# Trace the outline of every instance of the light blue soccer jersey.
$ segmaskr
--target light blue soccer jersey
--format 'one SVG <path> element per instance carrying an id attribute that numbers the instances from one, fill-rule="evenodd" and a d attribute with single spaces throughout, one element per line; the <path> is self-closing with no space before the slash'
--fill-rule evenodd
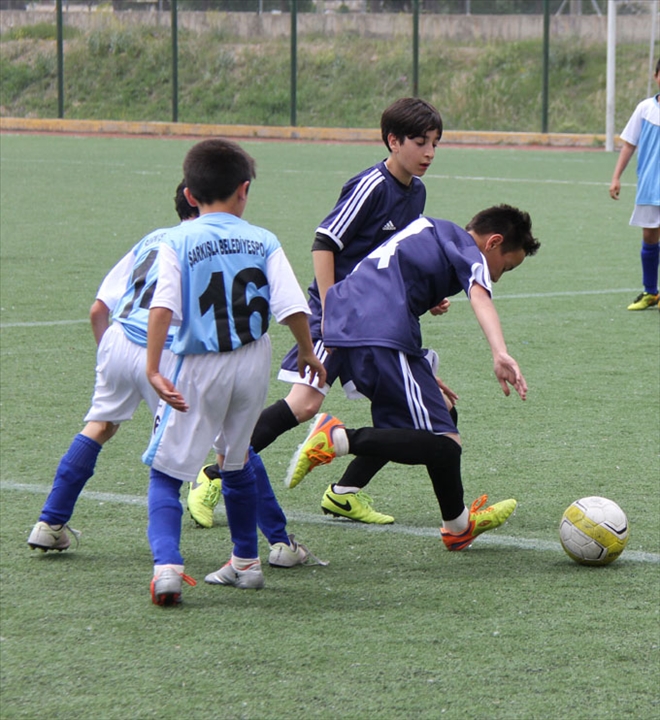
<path id="1" fill-rule="evenodd" d="M 637 183 L 636 204 L 660 206 L 660 103 L 660 94 L 639 103 L 621 134 L 623 140 L 637 147 L 638 156 L 637 163 Z"/>
<path id="2" fill-rule="evenodd" d="M 143 238 L 133 249 L 135 259 L 133 269 L 126 290 L 114 309 L 112 320 L 121 324 L 126 335 L 132 342 L 146 348 L 147 342 L 147 330 L 149 314 L 149 307 L 155 290 L 158 273 L 158 249 L 161 242 L 171 228 L 165 228 L 153 231 Z M 169 348 L 172 340 L 172 333 L 169 333 L 164 347 Z"/>
<path id="3" fill-rule="evenodd" d="M 181 273 L 181 324 L 176 333 L 170 348 L 174 353 L 182 355 L 232 351 L 257 339 L 267 332 L 271 313 L 270 304 L 271 296 L 267 273 L 268 258 L 281 247 L 275 235 L 267 230 L 253 225 L 229 213 L 208 213 L 184 224 L 167 235 L 164 241 L 176 253 Z"/>

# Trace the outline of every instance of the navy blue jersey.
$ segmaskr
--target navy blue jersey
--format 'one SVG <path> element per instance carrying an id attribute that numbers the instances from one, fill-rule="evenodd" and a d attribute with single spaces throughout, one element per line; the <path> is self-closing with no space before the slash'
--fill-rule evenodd
<path id="1" fill-rule="evenodd" d="M 349 276 L 329 289 L 326 299 L 323 340 L 326 347 L 382 346 L 413 355 L 423 355 L 419 317 L 445 299 L 464 290 L 468 295 L 475 281 L 491 293 L 491 281 L 486 261 L 471 235 L 452 222 L 421 217 L 364 258 Z"/>
<path id="2" fill-rule="evenodd" d="M 419 177 L 413 177 L 411 184 L 406 187 L 392 176 L 383 162 L 363 171 L 345 183 L 335 206 L 328 216 L 322 221 L 316 231 L 327 236 L 338 247 L 335 256 L 335 282 L 339 282 L 351 272 L 357 263 L 376 247 L 380 245 L 397 232 L 422 215 L 426 197 L 426 189 Z M 309 286 L 309 303 L 312 314 L 310 321 L 313 337 L 320 337 L 321 307 L 316 280 Z"/>

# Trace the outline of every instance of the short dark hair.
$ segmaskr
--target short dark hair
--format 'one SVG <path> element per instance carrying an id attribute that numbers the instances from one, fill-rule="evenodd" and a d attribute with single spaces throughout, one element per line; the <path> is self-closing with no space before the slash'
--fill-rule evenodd
<path id="1" fill-rule="evenodd" d="M 188 151 L 183 164 L 184 180 L 191 194 L 200 204 L 209 205 L 216 201 L 227 200 L 242 183 L 256 178 L 256 167 L 254 159 L 237 144 L 225 139 L 215 138 L 199 142 Z"/>
<path id="2" fill-rule="evenodd" d="M 532 234 L 532 223 L 529 214 L 509 205 L 503 204 L 480 211 L 467 225 L 466 230 L 471 230 L 479 235 L 494 234 L 499 234 L 503 235 L 502 251 L 506 253 L 520 249 L 524 250 L 526 256 L 534 255 L 540 247 L 540 243 Z"/>
<path id="3" fill-rule="evenodd" d="M 396 101 L 384 110 L 381 117 L 381 136 L 387 148 L 391 150 L 387 137 L 392 133 L 400 143 L 409 138 L 422 137 L 431 131 L 437 130 L 441 139 L 443 128 L 443 123 L 439 111 L 432 105 L 423 99 L 412 97 L 405 97 Z"/>
<path id="4" fill-rule="evenodd" d="M 183 192 L 186 186 L 185 180 L 182 180 L 177 187 L 176 190 L 174 199 L 176 211 L 181 221 L 192 219 L 199 216 L 199 209 L 196 207 L 189 204 Z"/>
<path id="5" fill-rule="evenodd" d="M 655 73 L 656 76 L 659 72 L 660 74 L 660 60 L 659 58 L 656 64 Z"/>

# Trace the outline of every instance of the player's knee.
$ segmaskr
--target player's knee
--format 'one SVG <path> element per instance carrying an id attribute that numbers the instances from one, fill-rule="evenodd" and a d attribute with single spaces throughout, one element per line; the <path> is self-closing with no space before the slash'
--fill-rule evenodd
<path id="1" fill-rule="evenodd" d="M 101 422 L 97 421 L 90 421 L 80 433 L 90 438 L 102 445 L 109 441 L 116 433 L 121 425 L 105 421 Z"/>
<path id="2" fill-rule="evenodd" d="M 287 403 L 299 423 L 303 423 L 313 418 L 320 410 L 325 396 L 320 392 L 310 387 L 306 387 L 304 392 L 295 392 L 290 393 L 286 400 Z"/>

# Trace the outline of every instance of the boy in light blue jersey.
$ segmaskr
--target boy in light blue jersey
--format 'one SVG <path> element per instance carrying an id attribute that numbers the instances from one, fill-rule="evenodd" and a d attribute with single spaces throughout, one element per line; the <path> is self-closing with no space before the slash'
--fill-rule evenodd
<path id="1" fill-rule="evenodd" d="M 623 143 L 615 168 L 609 190 L 611 198 L 617 200 L 621 189 L 620 178 L 637 148 L 638 151 L 636 203 L 629 225 L 643 228 L 643 240 L 640 254 L 641 258 L 643 290 L 627 308 L 629 310 L 641 310 L 657 306 L 660 300 L 658 285 L 658 271 L 660 259 L 660 92 L 638 104 L 621 135 Z M 660 89 L 660 60 L 657 61 L 654 78 Z"/>
<path id="2" fill-rule="evenodd" d="M 165 605 L 181 603 L 182 580 L 195 583 L 185 575 L 180 546 L 182 508 L 179 498 L 182 483 L 194 481 L 212 446 L 218 458 L 227 518 L 233 544 L 231 558 L 223 567 L 205 577 L 207 583 L 259 589 L 264 583 L 258 551 L 257 532 L 260 465 L 249 451 L 251 434 L 266 399 L 270 373 L 271 346 L 267 331 L 271 315 L 290 329 L 299 347 L 298 369 L 301 377 L 309 370 L 311 383 L 317 376 L 323 386 L 326 371 L 314 353 L 307 317 L 310 310 L 278 239 L 271 232 L 242 220 L 250 185 L 255 175 L 254 160 L 235 143 L 221 139 L 210 139 L 193 146 L 183 161 L 187 200 L 201 210 L 199 219 L 168 232 L 160 247 L 158 279 L 149 314 L 147 349 L 147 376 L 161 399 L 156 415 L 151 442 L 142 459 L 151 466 L 148 499 L 148 536 L 154 559 L 151 593 L 154 604 Z M 178 356 L 171 381 L 161 370 L 162 353 L 170 324 L 178 326 L 170 350 Z"/>
<path id="3" fill-rule="evenodd" d="M 50 493 L 27 542 L 30 547 L 44 551 L 68 549 L 71 543 L 67 527 L 79 495 L 93 474 L 98 455 L 104 444 L 114 436 L 122 422 L 130 420 L 143 399 L 154 415 L 159 399 L 146 377 L 145 370 L 148 309 L 157 276 L 157 248 L 166 230 L 161 228 L 147 235 L 113 267 L 102 283 L 90 311 L 92 330 L 98 346 L 95 388 L 90 409 L 85 418 L 86 425 L 74 439 L 58 466 Z M 183 182 L 176 188 L 175 207 L 182 222 L 198 215 L 198 209 L 191 206 L 183 196 Z M 172 338 L 169 332 L 164 346 L 168 348 Z M 168 349 L 165 362 L 171 362 Z"/>

